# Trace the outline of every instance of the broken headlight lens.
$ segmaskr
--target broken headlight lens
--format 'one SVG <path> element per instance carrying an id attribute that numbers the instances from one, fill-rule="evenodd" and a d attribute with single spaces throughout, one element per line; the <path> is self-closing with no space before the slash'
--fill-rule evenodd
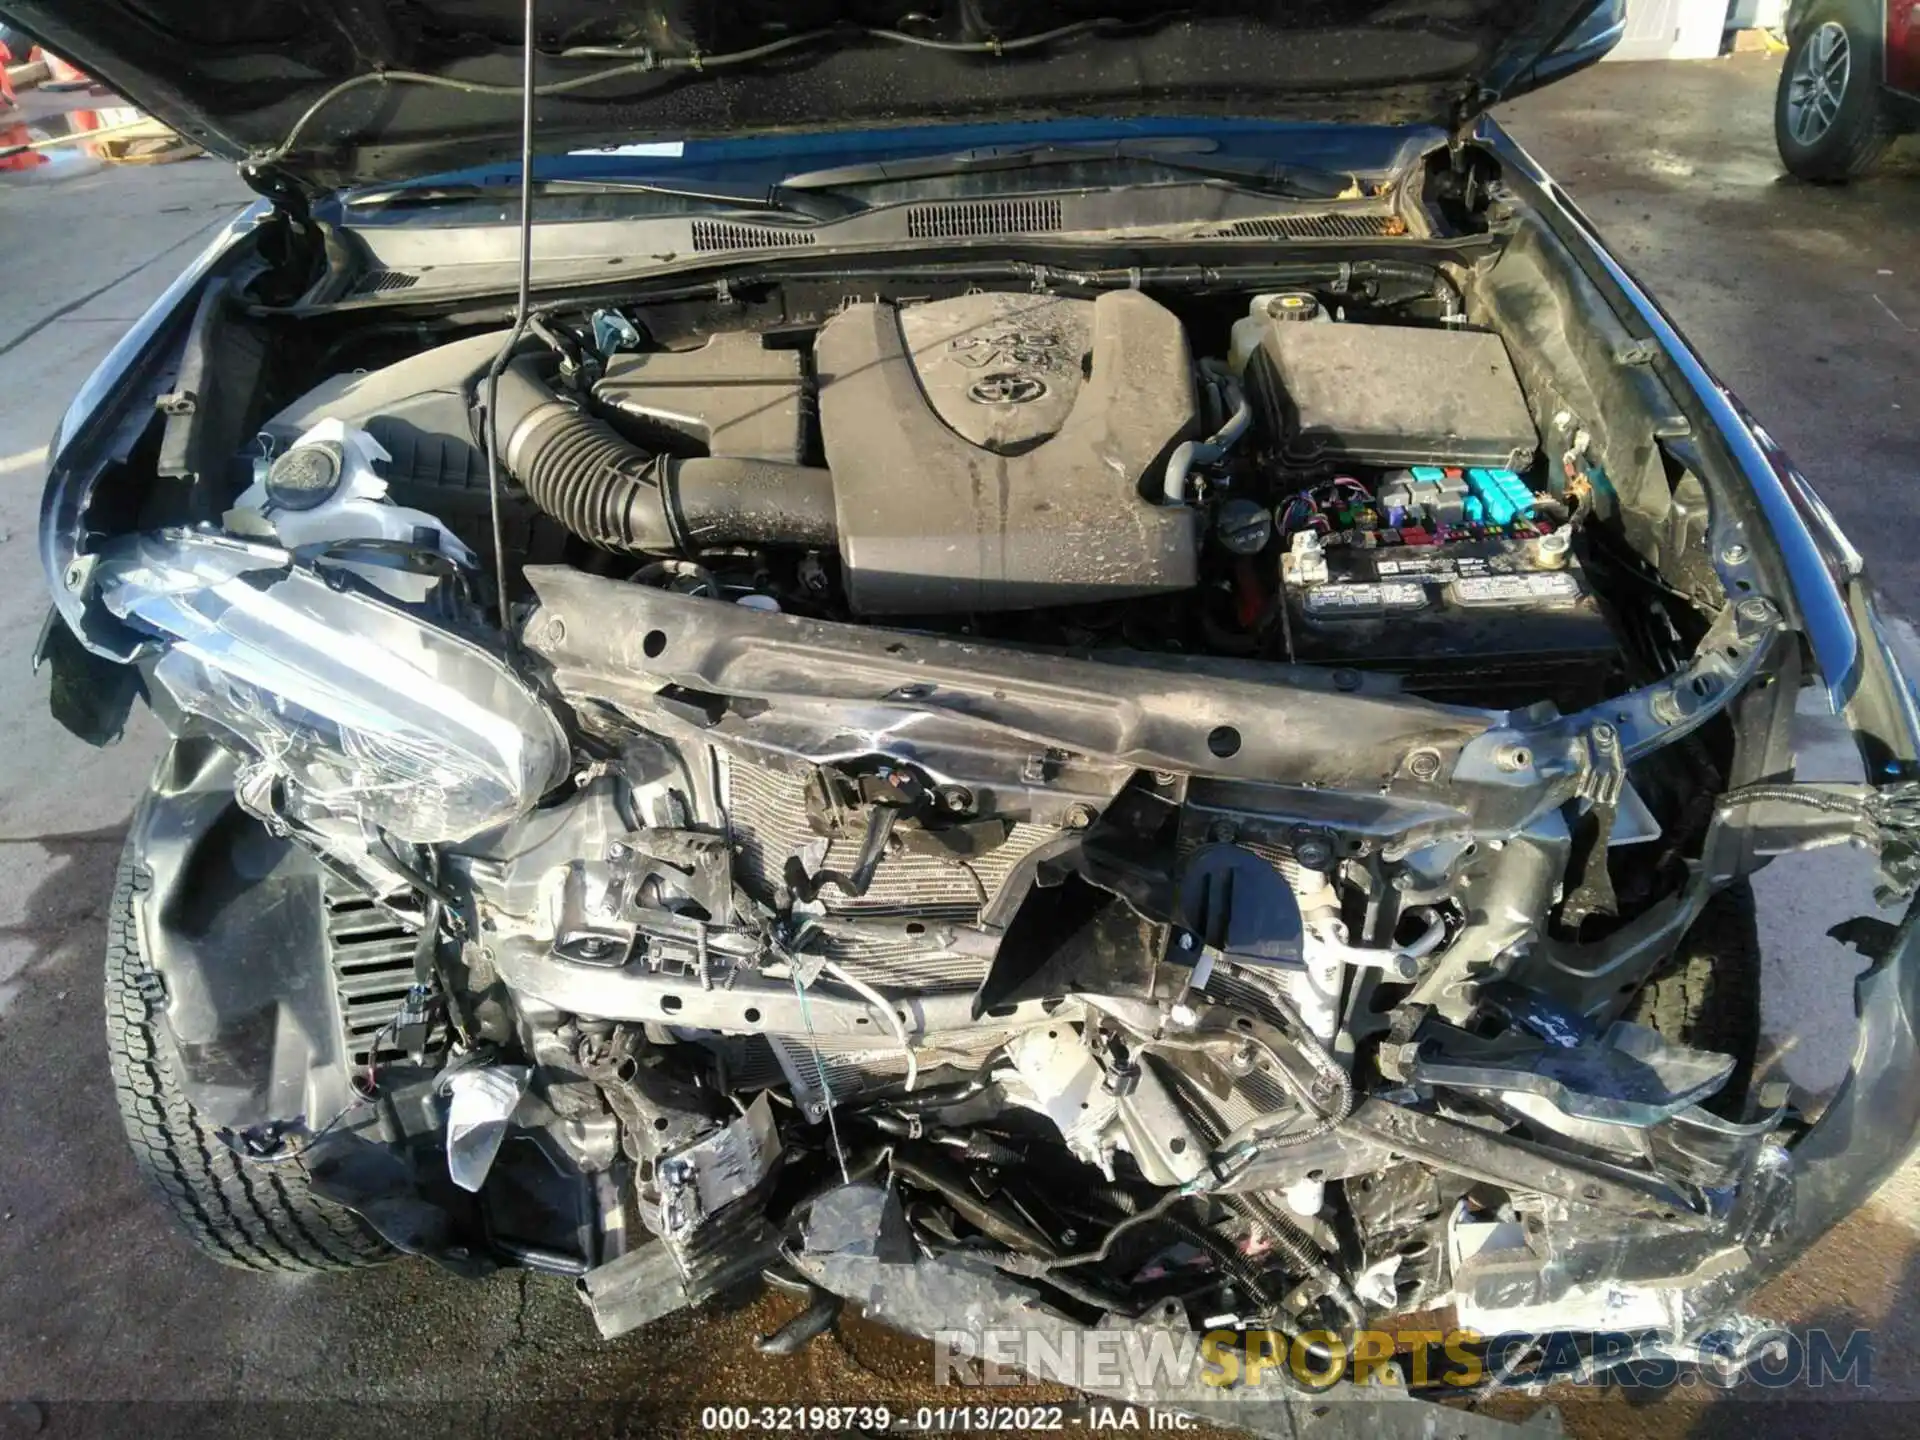
<path id="1" fill-rule="evenodd" d="M 209 536 L 164 534 L 136 537 L 102 557 L 95 575 L 102 601 L 113 615 L 169 642 L 152 676 L 180 708 L 238 737 L 281 777 L 298 803 L 370 823 L 398 840 L 426 844 L 461 840 L 525 814 L 566 772 L 570 749 L 549 707 L 483 648 L 367 595 L 333 588 L 312 571 L 292 568 L 284 551 Z"/>

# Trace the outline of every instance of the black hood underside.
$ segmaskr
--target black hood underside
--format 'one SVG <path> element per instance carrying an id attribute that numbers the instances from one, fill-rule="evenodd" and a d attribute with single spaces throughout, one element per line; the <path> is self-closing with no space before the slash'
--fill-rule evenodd
<path id="1" fill-rule="evenodd" d="M 538 0 L 538 132 L 542 151 L 666 139 L 1078 116 L 1223 116 L 1386 123 L 1458 123 L 1495 98 L 1529 88 L 1537 63 L 1608 0 L 1458 0 L 1434 7 L 1378 0 L 1168 6 L 1132 0 L 914 3 Z M 0 0 L 0 12 L 213 153 L 274 173 L 307 190 L 410 177 L 517 154 L 523 11 L 517 0 Z"/>

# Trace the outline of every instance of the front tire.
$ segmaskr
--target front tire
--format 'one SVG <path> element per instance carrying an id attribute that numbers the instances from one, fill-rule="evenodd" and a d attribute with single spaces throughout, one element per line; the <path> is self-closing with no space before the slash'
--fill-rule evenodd
<path id="1" fill-rule="evenodd" d="M 1743 881 L 1712 895 L 1669 959 L 1641 988 L 1623 1017 L 1680 1044 L 1734 1057 L 1736 1065 L 1724 1088 L 1705 1102 L 1706 1108 L 1728 1118 L 1742 1115 L 1762 1038 L 1761 983 L 1762 959 L 1754 900 L 1750 886 Z"/>
<path id="2" fill-rule="evenodd" d="M 136 1164 L 195 1243 L 219 1262 L 247 1270 L 310 1273 L 360 1268 L 390 1259 L 394 1253 L 354 1216 L 311 1195 L 305 1168 L 296 1157 L 269 1163 L 240 1160 L 186 1098 L 175 1075 L 171 1040 L 161 1030 L 157 981 L 141 951 L 133 900 L 149 883 L 130 849 L 122 858 L 109 913 L 105 974 L 108 1053 L 119 1106 Z"/>
<path id="3" fill-rule="evenodd" d="M 1776 97 L 1775 118 L 1776 145 L 1787 170 L 1798 178 L 1817 183 L 1841 183 L 1864 173 L 1877 161 L 1896 133 L 1880 92 L 1883 44 L 1877 9 L 1856 0 L 1822 0 L 1790 44 Z"/>

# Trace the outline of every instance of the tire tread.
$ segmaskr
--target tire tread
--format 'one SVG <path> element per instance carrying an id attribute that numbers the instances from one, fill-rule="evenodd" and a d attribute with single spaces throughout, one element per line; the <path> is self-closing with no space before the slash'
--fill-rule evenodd
<path id="1" fill-rule="evenodd" d="M 1878 13 L 1869 18 L 1854 0 L 1826 0 L 1810 12 L 1785 57 L 1774 112 L 1776 143 L 1783 163 L 1792 174 L 1811 183 L 1840 183 L 1859 177 L 1871 169 L 1900 131 L 1879 90 L 1883 38 L 1878 34 Z M 1865 90 L 1854 90 L 1852 79 L 1833 128 L 1811 146 L 1800 147 L 1788 138 L 1784 124 L 1789 80 L 1807 34 L 1829 20 L 1845 24 Z"/>
<path id="2" fill-rule="evenodd" d="M 1708 1108 L 1724 1114 L 1736 1113 L 1745 1100 L 1760 1039 L 1761 956 L 1752 890 L 1743 882 L 1712 895 L 1666 965 L 1642 986 L 1623 1016 L 1681 1044 L 1735 1057 L 1736 1067 L 1726 1086 L 1708 1102 Z"/>
<path id="3" fill-rule="evenodd" d="M 139 942 L 133 902 L 150 884 L 130 852 L 122 856 L 109 916 L 105 964 L 105 1013 L 109 1055 L 118 1106 L 136 1164 L 192 1240 L 213 1258 L 231 1266 L 260 1272 L 309 1273 L 357 1269 L 389 1259 L 393 1253 L 355 1216 L 310 1194 L 305 1168 L 298 1159 L 249 1166 L 224 1145 L 183 1094 L 175 1074 L 170 1046 L 158 1031 L 145 986 L 149 973 Z"/>

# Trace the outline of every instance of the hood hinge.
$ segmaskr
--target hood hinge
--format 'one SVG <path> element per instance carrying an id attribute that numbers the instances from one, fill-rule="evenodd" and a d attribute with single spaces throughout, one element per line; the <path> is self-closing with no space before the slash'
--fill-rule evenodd
<path id="1" fill-rule="evenodd" d="M 1496 93 L 1475 85 L 1460 93 L 1449 106 L 1448 148 L 1456 170 L 1462 167 L 1464 150 L 1474 140 L 1481 116 L 1498 98 Z"/>
<path id="2" fill-rule="evenodd" d="M 311 202 L 316 193 L 285 170 L 271 165 L 249 163 L 239 166 L 240 175 L 248 186 L 272 204 L 272 214 L 262 220 L 257 232 L 257 249 L 270 271 L 255 287 L 262 299 L 281 304 L 305 292 L 327 265 L 325 229 L 313 220 Z"/>
<path id="3" fill-rule="evenodd" d="M 277 212 L 286 212 L 293 218 L 304 221 L 311 214 L 311 202 L 322 193 L 309 184 L 305 184 L 292 172 L 275 164 L 250 160 L 237 166 L 241 178 L 255 193 L 268 200 Z"/>

